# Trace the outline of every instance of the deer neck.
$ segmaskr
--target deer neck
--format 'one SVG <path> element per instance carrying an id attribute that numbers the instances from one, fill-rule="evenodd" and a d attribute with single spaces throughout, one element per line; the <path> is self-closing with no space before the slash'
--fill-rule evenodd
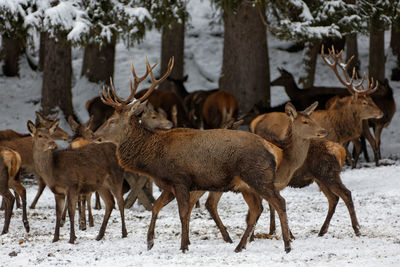
<path id="1" fill-rule="evenodd" d="M 49 182 L 49 177 L 53 177 L 52 173 L 53 169 L 52 167 L 53 159 L 53 154 L 54 150 L 50 150 L 42 151 L 36 148 L 35 149 L 35 144 L 33 144 L 33 155 L 35 171 L 45 180 L 47 185 L 50 187 Z"/>
<path id="2" fill-rule="evenodd" d="M 134 171 L 142 172 L 146 164 L 145 161 L 150 161 L 154 156 L 156 144 L 155 144 L 159 138 L 156 131 L 149 130 L 142 126 L 139 122 L 135 122 L 121 142 L 118 146 L 117 151 L 117 157 L 120 165 L 124 168 L 129 170 Z"/>
<path id="3" fill-rule="evenodd" d="M 301 90 L 297 85 L 293 78 L 292 78 L 288 80 L 284 86 L 286 94 L 287 94 L 292 101 L 293 101 L 299 97 L 299 94 L 301 94 Z"/>
<path id="4" fill-rule="evenodd" d="M 334 135 L 329 134 L 327 139 L 342 144 L 353 139 L 358 137 L 362 130 L 362 120 L 360 117 L 359 112 L 353 108 L 351 104 L 345 108 L 339 110 L 335 113 L 330 114 L 329 119 L 331 123 L 331 131 L 334 132 Z"/>
<path id="5" fill-rule="evenodd" d="M 276 176 L 274 184 L 277 189 L 280 190 L 284 189 L 290 181 L 295 171 L 302 166 L 307 156 L 308 150 L 311 140 L 309 139 L 305 139 L 300 135 L 296 135 L 295 132 L 291 134 L 286 146 L 283 149 L 283 157 L 281 162 L 277 169 Z"/>

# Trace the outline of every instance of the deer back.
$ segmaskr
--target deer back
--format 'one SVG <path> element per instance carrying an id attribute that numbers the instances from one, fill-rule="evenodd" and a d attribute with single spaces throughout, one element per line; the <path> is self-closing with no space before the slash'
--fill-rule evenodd
<path id="1" fill-rule="evenodd" d="M 202 116 L 204 123 L 204 127 L 213 129 L 220 128 L 231 120 L 236 120 L 238 116 L 238 104 L 234 96 L 228 92 L 222 90 L 218 90 L 208 96 L 204 102 L 202 109 Z"/>

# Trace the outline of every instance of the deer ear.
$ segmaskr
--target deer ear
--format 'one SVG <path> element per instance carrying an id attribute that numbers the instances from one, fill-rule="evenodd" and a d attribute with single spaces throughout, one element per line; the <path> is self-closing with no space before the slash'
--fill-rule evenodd
<path id="1" fill-rule="evenodd" d="M 297 113 L 296 109 L 291 102 L 288 102 L 285 106 L 285 110 L 286 114 L 290 117 L 292 121 L 297 118 Z"/>
<path id="2" fill-rule="evenodd" d="M 143 111 L 146 107 L 148 100 L 146 100 L 142 102 L 138 101 L 133 104 L 130 110 L 129 115 L 130 116 L 134 115 L 137 116 L 141 113 L 143 112 Z"/>
<path id="3" fill-rule="evenodd" d="M 77 131 L 80 125 L 74 120 L 72 116 L 69 116 L 68 119 L 68 123 L 70 126 L 73 132 Z"/>
<path id="4" fill-rule="evenodd" d="M 38 121 L 39 123 L 40 124 L 44 122 L 45 121 L 47 120 L 40 114 L 40 113 L 36 111 L 35 113 Z"/>
<path id="5" fill-rule="evenodd" d="M 59 125 L 60 121 L 60 119 L 56 119 L 49 129 L 49 134 L 52 135 L 54 134 L 56 130 Z"/>
<path id="6" fill-rule="evenodd" d="M 29 131 L 32 136 L 36 133 L 36 128 L 33 122 L 32 121 L 28 120 L 27 125 L 27 127 Z"/>
<path id="7" fill-rule="evenodd" d="M 303 112 L 309 116 L 311 115 L 313 111 L 317 108 L 318 104 L 318 101 L 315 101 L 315 102 L 303 111 Z"/>

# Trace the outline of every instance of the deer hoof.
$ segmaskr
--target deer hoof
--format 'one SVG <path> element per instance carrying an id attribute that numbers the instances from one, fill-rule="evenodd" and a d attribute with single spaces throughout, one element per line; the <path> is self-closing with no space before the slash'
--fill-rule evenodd
<path id="1" fill-rule="evenodd" d="M 224 237 L 224 241 L 228 243 L 233 243 L 232 239 L 228 236 L 229 237 Z"/>
<path id="2" fill-rule="evenodd" d="M 150 250 L 152 249 L 154 245 L 154 241 L 151 241 L 147 243 L 147 249 Z"/>
<path id="3" fill-rule="evenodd" d="M 186 245 L 185 247 L 181 247 L 181 249 L 182 253 L 186 253 L 188 251 L 188 247 Z"/>
<path id="4" fill-rule="evenodd" d="M 59 238 L 57 237 L 58 238 L 54 237 L 52 241 L 54 243 L 59 241 Z"/>
<path id="5" fill-rule="evenodd" d="M 285 247 L 285 252 L 288 253 L 291 251 L 291 247 L 287 247 L 286 249 Z"/>
<path id="6" fill-rule="evenodd" d="M 246 247 L 239 244 L 235 249 L 236 254 L 237 253 L 242 252 L 242 250 L 246 248 Z"/>
<path id="7" fill-rule="evenodd" d="M 29 233 L 30 229 L 29 223 L 28 222 L 24 222 L 24 227 L 27 233 Z"/>

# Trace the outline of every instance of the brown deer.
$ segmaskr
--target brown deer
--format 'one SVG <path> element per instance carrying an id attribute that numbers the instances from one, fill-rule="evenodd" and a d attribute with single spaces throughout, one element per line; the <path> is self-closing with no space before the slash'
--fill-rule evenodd
<path id="1" fill-rule="evenodd" d="M 22 219 L 26 232 L 29 232 L 30 229 L 29 224 L 27 217 L 26 204 L 26 190 L 22 185 L 20 181 L 20 175 L 21 157 L 18 152 L 9 148 L 5 147 L 0 147 L 0 194 L 3 198 L 3 202 L 5 207 L 5 221 L 1 235 L 8 233 L 9 226 L 12 214 L 13 205 L 15 198 L 8 188 L 12 188 L 20 196 L 22 200 L 22 204 L 23 214 Z"/>
<path id="2" fill-rule="evenodd" d="M 280 159 L 280 149 L 256 135 L 246 132 L 221 129 L 203 131 L 195 129 L 177 128 L 164 131 L 149 131 L 140 124 L 138 117 L 143 110 L 147 98 L 157 85 L 169 75 L 173 66 L 173 59 L 171 59 L 167 71 L 159 80 L 155 79 L 152 71 L 157 64 L 151 67 L 146 60 L 147 70 L 143 77 L 138 77 L 133 69 L 134 84 L 131 88 L 130 96 L 126 99 L 122 99 L 117 96 L 113 87 L 103 90 L 102 97 L 103 102 L 115 108 L 115 113 L 96 133 L 99 137 L 98 141 L 111 141 L 117 145 L 117 155 L 120 165 L 127 170 L 143 174 L 150 177 L 161 188 L 174 194 L 177 200 L 182 228 L 181 237 L 181 251 L 188 251 L 189 239 L 189 223 L 190 191 L 234 191 L 241 190 L 251 209 L 257 207 L 253 205 L 254 201 L 259 195 L 277 209 L 281 222 L 285 252 L 291 251 L 285 207 L 285 201 L 274 187 L 275 171 Z M 150 88 L 139 100 L 134 98 L 137 87 L 150 73 L 152 84 Z M 249 226 L 244 235 L 248 235 L 251 231 L 257 218 L 248 218 Z M 242 239 L 237 251 L 242 250 Z M 192 157 L 195 150 L 197 157 Z"/>
<path id="3" fill-rule="evenodd" d="M 202 120 L 204 123 L 204 129 L 212 129 L 221 128 L 230 121 L 236 121 L 238 116 L 239 109 L 238 108 L 238 104 L 234 96 L 228 92 L 223 90 L 219 90 L 213 93 L 212 93 L 206 98 L 202 107 Z"/>
<path id="4" fill-rule="evenodd" d="M 321 55 L 324 60 L 332 69 L 341 83 L 345 85 L 352 94 L 352 96 L 341 99 L 330 104 L 341 108 L 313 112 L 311 116 L 313 119 L 328 129 L 329 135 L 323 140 L 313 140 L 310 145 L 307 157 L 303 164 L 294 174 L 291 181 L 288 185 L 296 188 L 301 188 L 309 185 L 315 181 L 327 198 L 329 203 L 328 214 L 320 231 L 318 236 L 322 236 L 327 232 L 330 221 L 335 211 L 336 206 L 340 197 L 345 203 L 349 211 L 350 216 L 353 229 L 356 235 L 360 236 L 359 226 L 352 199 L 351 192 L 345 187 L 340 178 L 340 174 L 346 155 L 344 148 L 338 144 L 330 141 L 343 142 L 353 140 L 355 136 L 359 136 L 362 128 L 361 125 L 363 119 L 374 118 L 379 118 L 383 114 L 367 95 L 375 91 L 377 87 L 371 89 L 373 82 L 368 81 L 368 88 L 364 90 L 363 85 L 364 78 L 359 81 L 354 70 L 352 79 L 348 76 L 347 68 L 347 64 L 343 63 L 342 56 L 343 50 L 336 55 L 333 49 L 329 51 L 329 57 L 325 58 L 324 54 L 322 49 Z M 268 127 L 268 120 L 262 125 L 259 120 L 252 123 L 251 131 L 269 140 L 273 137 L 279 140 L 285 131 L 286 126 L 282 123 L 272 131 L 265 131 L 262 129 Z M 270 234 L 275 233 L 275 224 L 273 207 L 270 207 Z M 337 69 L 339 65 L 345 77 L 344 81 Z M 333 58 L 334 62 L 329 61 L 329 58 Z M 354 80 L 357 80 L 357 84 L 353 84 Z"/>
<path id="5" fill-rule="evenodd" d="M 22 134 L 17 132 L 10 129 L 6 129 L 8 130 L 4 130 L 0 131 L 0 140 L 11 140 L 20 138 L 25 137 L 30 135 L 28 134 Z"/>
<path id="6" fill-rule="evenodd" d="M 25 172 L 30 173 L 34 173 L 36 179 L 38 183 L 38 191 L 30 207 L 32 209 L 34 209 L 38 200 L 43 192 L 46 185 L 40 176 L 36 172 L 34 166 L 32 146 L 32 136 L 27 136 L 25 137 L 18 138 L 11 140 L 6 140 L 0 141 L 0 146 L 8 147 L 15 150 L 20 154 L 22 161 L 21 167 Z M 37 127 L 41 128 L 45 128 L 51 126 L 55 121 L 53 120 L 44 118 L 40 113 L 36 112 L 37 120 Z M 70 136 L 64 131 L 60 128 L 58 126 L 54 132 L 55 139 L 67 141 L 70 139 Z M 56 121 L 59 121 L 57 118 Z"/>
<path id="7" fill-rule="evenodd" d="M 74 140 L 70 144 L 70 148 L 78 148 L 86 145 L 92 143 L 93 137 L 94 139 L 94 134 L 90 127 L 92 125 L 93 117 L 92 115 L 88 122 L 82 125 L 78 123 L 71 117 L 68 118 L 68 122 L 74 134 L 72 139 Z M 159 112 L 155 111 L 149 102 L 146 108 L 140 117 L 144 127 L 150 130 L 157 129 L 169 129 L 173 126 L 172 122 L 167 119 L 166 113 L 162 110 Z M 94 226 L 94 222 L 91 210 L 91 193 L 81 197 L 81 201 L 78 206 L 79 212 L 79 220 L 80 224 L 79 229 L 84 231 L 86 228 L 86 218 L 85 211 L 86 203 L 87 201 L 88 219 L 90 228 Z M 124 194 L 129 191 L 128 185 L 124 183 L 125 187 L 123 191 Z M 62 221 L 65 221 L 66 214 L 66 210 L 65 208 L 62 217 Z M 114 157 L 116 155 L 110 155 L 110 157 Z M 133 174 L 124 174 L 127 175 L 135 175 Z M 96 196 L 97 199 L 97 193 Z"/>
<path id="8" fill-rule="evenodd" d="M 67 197 L 70 222 L 70 237 L 69 242 L 74 243 L 76 238 L 75 234 L 74 221 L 76 206 L 79 195 L 86 194 L 91 192 L 98 191 L 105 203 L 106 207 L 105 215 L 98 235 L 96 241 L 103 238 L 110 215 L 114 207 L 114 196 L 116 199 L 121 216 L 122 228 L 122 237 L 127 237 L 124 215 L 124 206 L 122 194 L 123 180 L 123 170 L 119 166 L 117 160 L 109 156 L 115 154 L 115 146 L 109 143 L 101 144 L 89 144 L 80 148 L 73 149 L 57 150 L 57 145 L 52 136 L 58 126 L 58 120 L 48 129 L 36 128 L 32 122 L 28 120 L 28 128 L 32 136 L 33 148 L 33 155 L 36 172 L 41 175 L 46 184 L 54 194 L 56 205 L 56 225 L 53 242 L 58 242 L 61 217 L 65 199 Z"/>
<path id="9" fill-rule="evenodd" d="M 326 136 L 327 132 L 316 124 L 310 117 L 310 115 L 318 105 L 316 101 L 315 103 L 302 112 L 297 112 L 293 105 L 289 102 L 286 106 L 286 113 L 271 113 L 263 115 L 258 118 L 259 121 L 269 121 L 268 127 L 273 129 L 280 125 L 282 121 L 287 122 L 283 137 L 285 144 L 283 151 L 283 156 L 277 168 L 275 182 L 275 187 L 281 190 L 281 186 L 285 187 L 288 181 L 297 168 L 301 166 L 307 154 L 310 140 L 314 138 L 322 138 Z M 206 207 L 219 229 L 225 242 L 233 243 L 218 214 L 217 207 L 219 201 L 222 195 L 220 192 L 210 192 L 206 203 Z M 162 194 L 156 202 L 154 206 L 151 223 L 148 232 L 148 248 L 151 248 L 153 244 L 155 225 L 158 213 L 164 206 L 174 199 L 174 195 L 164 190 Z M 194 204 L 205 192 L 191 192 L 189 212 L 191 211 Z M 258 202 L 256 212 L 262 213 L 261 198 L 254 197 Z M 246 243 L 243 243 L 241 249 L 245 248 Z M 249 213 L 249 217 L 253 217 L 258 218 L 259 214 L 256 216 L 251 216 Z M 274 143 L 278 138 L 273 138 Z"/>

